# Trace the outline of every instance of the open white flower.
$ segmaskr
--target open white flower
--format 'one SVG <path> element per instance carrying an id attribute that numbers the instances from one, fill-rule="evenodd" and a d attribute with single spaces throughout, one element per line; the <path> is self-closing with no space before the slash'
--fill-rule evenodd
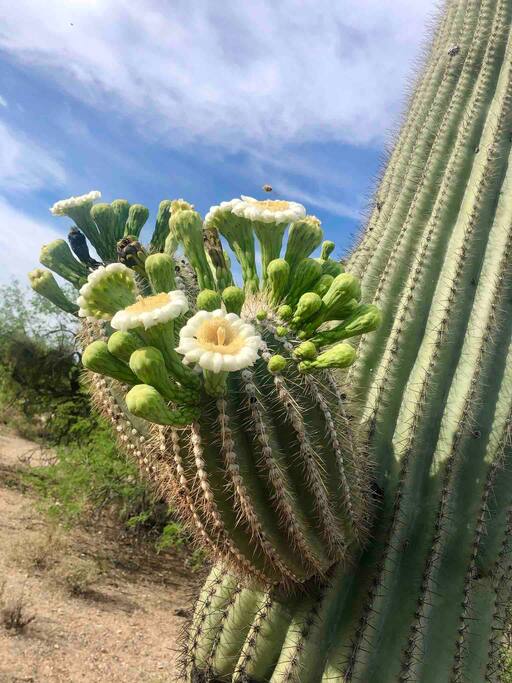
<path id="1" fill-rule="evenodd" d="M 106 266 L 101 266 L 89 274 L 87 281 L 81 288 L 77 302 L 79 309 L 78 315 L 90 319 L 110 320 L 116 312 L 136 301 L 137 288 L 133 271 L 120 263 L 113 263 Z"/>
<path id="2" fill-rule="evenodd" d="M 187 312 L 188 306 L 186 295 L 181 290 L 175 290 L 166 293 L 162 293 L 147 297 L 140 297 L 136 302 L 117 312 L 111 320 L 111 325 L 114 329 L 124 331 L 143 326 L 146 330 L 156 325 L 162 324 L 174 319 Z"/>
<path id="3" fill-rule="evenodd" d="M 224 201 L 219 204 L 211 207 L 205 217 L 204 222 L 205 228 L 217 227 L 215 224 L 216 220 L 221 219 L 227 214 L 233 213 L 234 207 L 241 203 L 242 199 L 235 198 L 235 199 L 228 201 Z"/>
<path id="4" fill-rule="evenodd" d="M 246 196 L 242 195 L 241 200 L 237 200 L 231 209 L 234 214 L 252 221 L 267 223 L 282 224 L 288 224 L 300 219 L 306 215 L 306 210 L 304 206 L 295 202 L 283 200 L 259 200 Z"/>
<path id="5" fill-rule="evenodd" d="M 252 365 L 256 361 L 261 343 L 261 338 L 256 332 L 253 326 L 243 321 L 240 317 L 233 313 L 226 313 L 220 309 L 212 312 L 200 311 L 190 319 L 180 332 L 180 343 L 176 351 L 184 355 L 183 362 L 187 364 L 198 364 L 201 368 L 216 373 L 240 370 Z"/>
<path id="6" fill-rule="evenodd" d="M 50 212 L 55 215 L 62 216 L 67 214 L 69 210 L 89 204 L 92 205 L 93 202 L 101 197 L 101 192 L 97 191 L 92 191 L 86 194 L 78 196 L 74 196 L 58 201 L 50 208 Z"/>

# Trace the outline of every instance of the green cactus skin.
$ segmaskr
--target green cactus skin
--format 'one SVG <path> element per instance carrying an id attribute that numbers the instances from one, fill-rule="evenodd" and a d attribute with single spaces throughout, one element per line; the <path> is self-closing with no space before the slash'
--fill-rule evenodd
<path id="1" fill-rule="evenodd" d="M 348 434 L 346 424 L 336 419 L 337 398 L 330 387 L 326 389 L 324 377 L 301 378 L 291 364 L 269 372 L 265 364 L 275 357 L 269 353 L 252 368 L 228 376 L 228 392 L 222 398 L 204 397 L 199 423 L 183 430 L 175 443 L 174 430 L 160 430 L 165 450 L 179 451 L 184 470 L 180 472 L 191 498 L 201 502 L 200 528 L 223 537 L 221 552 L 231 564 L 243 571 L 272 582 L 282 576 L 289 582 L 303 581 L 313 574 L 324 574 L 336 559 L 346 555 L 348 546 L 361 543 L 366 534 L 370 500 L 363 492 L 366 476 L 358 444 Z M 267 343 L 279 350 L 279 343 L 269 334 Z M 194 528 L 194 512 L 186 514 L 190 527 Z M 248 433 L 242 426 L 247 423 L 254 425 L 254 431 Z"/>
<path id="2" fill-rule="evenodd" d="M 510 433 L 512 414 L 512 283 L 510 261 L 512 254 L 512 45 L 510 0 L 451 1 L 446 4 L 423 75 L 413 94 L 407 116 L 383 176 L 367 229 L 346 267 L 361 278 L 364 301 L 372 300 L 382 312 L 383 325 L 359 343 L 359 359 L 348 374 L 352 385 L 360 389 L 361 417 L 365 424 L 383 498 L 369 545 L 350 567 L 339 565 L 316 595 L 313 589 L 295 599 L 278 597 L 284 619 L 267 641 L 254 636 L 275 625 L 268 611 L 253 610 L 260 592 L 245 614 L 245 640 L 234 655 L 239 638 L 219 634 L 244 583 L 223 590 L 219 621 L 209 629 L 197 629 L 188 649 L 189 680 L 230 681 L 314 683 L 497 683 L 503 680 L 502 636 L 512 584 L 512 478 Z M 204 600 L 195 613 L 206 622 L 211 613 Z M 253 657 L 244 662 L 242 653 L 250 651 Z"/>

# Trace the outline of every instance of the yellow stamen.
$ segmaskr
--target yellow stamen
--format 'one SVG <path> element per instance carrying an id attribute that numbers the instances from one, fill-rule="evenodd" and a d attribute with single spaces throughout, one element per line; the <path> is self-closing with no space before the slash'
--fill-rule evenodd
<path id="1" fill-rule="evenodd" d="M 235 331 L 233 330 L 228 321 L 212 318 L 204 322 L 198 330 L 196 336 L 203 349 L 227 355 L 237 353 L 244 345 L 244 339 L 236 335 Z"/>
<path id="2" fill-rule="evenodd" d="M 225 342 L 226 338 L 226 331 L 224 327 L 218 327 L 217 332 L 217 341 L 218 345 L 223 346 Z"/>
<path id="3" fill-rule="evenodd" d="M 256 204 L 263 209 L 272 211 L 276 212 L 288 209 L 289 207 L 289 202 L 281 200 L 257 200 L 250 203 Z"/>
<path id="4" fill-rule="evenodd" d="M 160 308 L 169 302 L 169 297 L 168 293 L 161 293 L 157 295 L 146 297 L 138 297 L 137 302 L 127 307 L 125 310 L 130 313 L 139 313 L 146 312 Z"/>

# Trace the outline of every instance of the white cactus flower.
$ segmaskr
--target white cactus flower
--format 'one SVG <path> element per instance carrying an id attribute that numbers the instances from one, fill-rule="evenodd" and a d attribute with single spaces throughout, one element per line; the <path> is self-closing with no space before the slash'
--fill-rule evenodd
<path id="1" fill-rule="evenodd" d="M 189 307 L 185 293 L 179 290 L 175 290 L 147 297 L 141 297 L 133 304 L 117 312 L 111 320 L 111 325 L 114 329 L 124 331 L 143 326 L 146 330 L 156 325 L 162 324 L 174 319 L 187 312 Z"/>
<path id="2" fill-rule="evenodd" d="M 101 192 L 97 191 L 92 191 L 86 194 L 78 196 L 72 196 L 54 203 L 50 210 L 51 214 L 60 216 L 67 215 L 68 210 L 83 206 L 88 204 L 92 204 L 95 200 L 101 198 Z"/>
<path id="3" fill-rule="evenodd" d="M 183 360 L 184 364 L 196 364 L 205 370 L 215 373 L 235 371 L 253 365 L 257 358 L 262 341 L 252 325 L 245 322 L 237 315 L 233 313 L 226 313 L 220 309 L 212 312 L 200 311 L 190 319 L 180 332 L 180 343 L 176 351 L 184 356 Z"/>
<path id="4" fill-rule="evenodd" d="M 77 301 L 79 308 L 78 316 L 90 319 L 110 320 L 116 312 L 136 300 L 137 287 L 133 271 L 121 263 L 113 263 L 106 266 L 101 266 L 90 273 L 86 283 L 81 287 Z"/>
<path id="5" fill-rule="evenodd" d="M 206 215 L 204 220 L 204 224 L 206 228 L 211 227 L 214 223 L 215 219 L 219 218 L 228 213 L 233 213 L 234 207 L 241 203 L 243 199 L 235 199 L 228 201 L 222 201 L 219 205 L 215 205 L 211 207 Z"/>
<path id="6" fill-rule="evenodd" d="M 264 223 L 283 224 L 288 224 L 300 219 L 306 215 L 306 210 L 304 206 L 295 202 L 283 200 L 259 200 L 246 196 L 242 195 L 241 199 L 232 208 L 232 212 L 236 215 L 250 220 Z"/>

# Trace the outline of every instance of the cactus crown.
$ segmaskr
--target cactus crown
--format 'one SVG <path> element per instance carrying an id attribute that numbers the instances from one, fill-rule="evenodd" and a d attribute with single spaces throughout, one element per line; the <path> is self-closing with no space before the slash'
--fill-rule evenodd
<path id="1" fill-rule="evenodd" d="M 105 392 L 105 380 L 123 396 L 128 415 L 145 423 L 159 453 L 170 491 L 198 538 L 233 567 L 264 582 L 293 584 L 322 573 L 363 541 L 367 531 L 369 511 L 368 463 L 349 417 L 347 399 L 331 371 L 352 365 L 357 351 L 345 340 L 378 327 L 380 319 L 377 308 L 362 304 L 359 282 L 330 257 L 334 244 L 326 241 L 319 259 L 310 256 L 324 239 L 320 221 L 295 202 L 241 198 L 212 207 L 204 220 L 185 200 L 161 202 L 149 248 L 139 242 L 140 229 L 149 216 L 145 207 L 118 200 L 109 204 L 92 204 L 93 194 L 58 203 L 58 214 L 70 215 L 77 223 L 70 236 L 70 250 L 65 243 L 44 247 L 45 263 L 79 287 L 78 305 L 88 342 L 83 355 L 84 366 L 98 379 L 98 393 Z M 42 288 L 40 272 L 31 278 L 34 287 L 70 313 L 77 310 L 57 297 L 58 285 Z M 242 269 L 243 287 L 236 286 L 221 238 L 226 239 Z M 103 266 L 90 257 L 87 239 L 104 261 Z M 260 244 L 261 265 L 256 264 L 255 236 Z M 177 259 L 174 251 L 181 244 L 185 258 Z M 283 239 L 288 228 L 288 241 L 283 255 Z M 169 458 L 174 466 L 169 479 Z"/>

